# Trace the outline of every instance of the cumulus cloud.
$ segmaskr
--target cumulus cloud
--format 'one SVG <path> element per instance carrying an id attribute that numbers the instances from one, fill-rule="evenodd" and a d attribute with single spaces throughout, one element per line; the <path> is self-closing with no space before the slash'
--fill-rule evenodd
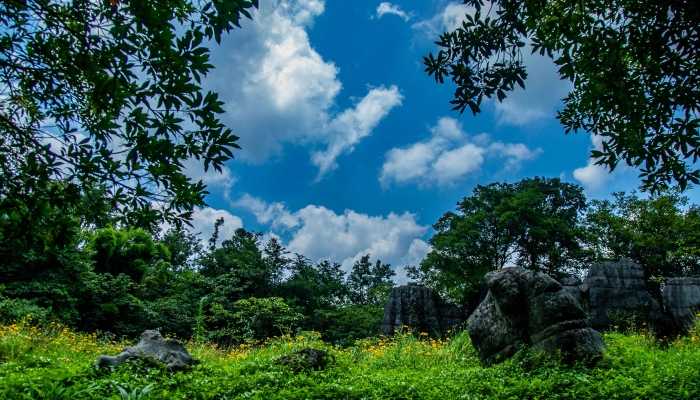
<path id="1" fill-rule="evenodd" d="M 513 90 L 503 102 L 494 101 L 497 121 L 502 124 L 522 126 L 541 120 L 554 117 L 557 109 L 561 106 L 562 100 L 571 89 L 571 83 L 566 80 L 561 80 L 552 59 L 538 54 L 530 54 L 526 47 L 523 52 L 523 58 L 528 75 L 525 84 L 525 89 L 518 86 Z"/>
<path id="2" fill-rule="evenodd" d="M 500 159 L 504 164 L 505 169 L 512 170 L 518 168 L 522 162 L 534 159 L 541 153 L 540 149 L 531 149 L 521 143 L 512 143 L 494 142 L 485 134 L 469 137 L 463 130 L 458 121 L 453 118 L 444 117 L 439 119 L 436 125 L 430 129 L 431 134 L 428 140 L 417 142 L 402 148 L 393 148 L 387 152 L 379 177 L 380 183 L 384 186 L 394 183 L 417 183 L 424 186 L 437 185 L 442 186 L 452 184 L 471 174 L 478 172 L 487 159 Z"/>
<path id="3" fill-rule="evenodd" d="M 290 229 L 299 225 L 299 218 L 288 211 L 285 205 L 279 202 L 267 203 L 258 198 L 252 196 L 246 193 L 239 199 L 233 203 L 233 205 L 247 210 L 254 214 L 258 222 L 263 224 L 270 225 L 274 228 L 283 228 Z"/>
<path id="4" fill-rule="evenodd" d="M 243 227 L 242 219 L 232 214 L 228 211 L 221 209 L 216 209 L 209 207 L 196 209 L 193 213 L 191 222 L 193 232 L 200 234 L 203 241 L 207 241 L 212 235 L 214 231 L 214 224 L 219 218 L 223 218 L 224 222 L 219 231 L 219 243 L 232 237 L 236 230 Z"/>
<path id="5" fill-rule="evenodd" d="M 464 20 L 466 15 L 474 13 L 474 9 L 462 3 L 454 2 L 449 2 L 443 8 L 430 18 L 416 22 L 411 26 L 416 30 L 429 37 L 435 38 L 445 31 L 450 31 L 455 29 L 461 25 Z"/>
<path id="6" fill-rule="evenodd" d="M 312 46 L 307 31 L 317 17 L 324 12 L 324 0 L 276 0 L 262 5 L 250 21 L 242 21 L 243 28 L 227 36 L 221 45 L 212 49 L 212 62 L 216 66 L 206 84 L 221 95 L 226 104 L 224 119 L 240 138 L 241 148 L 237 155 L 245 161 L 258 163 L 280 154 L 285 143 L 299 144 L 311 147 L 329 146 L 328 167 L 334 165 L 335 159 L 329 155 L 334 151 L 340 154 L 349 147 L 337 146 L 343 133 L 355 137 L 355 141 L 348 139 L 350 148 L 370 132 L 339 131 L 344 115 L 352 115 L 360 104 L 371 103 L 387 92 L 398 93 L 398 89 L 373 88 L 355 108 L 343 111 L 336 115 L 332 111 L 343 85 L 338 78 L 338 67 L 332 62 L 324 59 Z M 361 126 L 371 130 L 379 123 L 378 119 Z M 378 117 L 383 118 L 388 110 Z"/>
<path id="7" fill-rule="evenodd" d="M 428 230 L 428 226 L 423 226 L 418 223 L 415 215 L 407 212 L 401 214 L 391 213 L 385 216 L 372 216 L 347 209 L 342 213 L 337 213 L 325 207 L 311 204 L 296 211 L 290 211 L 282 203 L 273 203 L 269 204 L 262 200 L 246 194 L 236 205 L 253 213 L 259 223 L 274 227 L 284 225 L 289 232 L 289 239 L 286 245 L 290 251 L 303 254 L 314 261 L 328 259 L 341 263 L 346 271 L 350 269 L 353 263 L 363 255 L 369 253 L 374 258 L 391 264 L 395 267 L 418 264 L 431 248 L 422 238 Z M 289 217 L 294 220 L 295 224 L 287 224 L 274 221 L 275 216 Z"/>
<path id="8" fill-rule="evenodd" d="M 587 191 L 597 191 L 603 188 L 611 180 L 612 176 L 604 166 L 596 165 L 593 159 L 589 158 L 587 165 L 583 167 L 575 169 L 573 173 L 574 178 L 582 184 Z M 596 150 L 603 150 L 602 137 L 594 135 L 591 135 L 592 147 Z"/>
<path id="9" fill-rule="evenodd" d="M 203 161 L 190 158 L 183 163 L 184 169 L 184 174 L 195 181 L 201 180 L 207 187 L 208 191 L 221 191 L 227 197 L 231 189 L 236 182 L 236 178 L 228 167 L 223 166 L 221 171 L 217 171 L 210 167 L 205 173 L 204 168 Z"/>
<path id="10" fill-rule="evenodd" d="M 217 241 L 217 245 L 223 241 L 231 238 L 234 234 L 236 230 L 243 227 L 243 222 L 240 217 L 236 216 L 226 210 L 207 207 L 201 207 L 194 210 L 190 222 L 191 225 L 188 230 L 199 237 L 201 245 L 206 248 L 211 237 L 214 231 L 214 225 L 219 218 L 223 218 L 224 223 L 219 229 L 219 233 Z M 161 232 L 166 232 L 173 227 L 168 223 L 163 223 L 160 227 Z"/>
<path id="11" fill-rule="evenodd" d="M 385 15 L 395 15 L 399 17 L 405 21 L 411 20 L 411 15 L 405 11 L 399 6 L 388 2 L 381 2 L 378 6 L 376 10 L 376 17 L 377 19 L 381 18 Z"/>
<path id="12" fill-rule="evenodd" d="M 319 178 L 336 167 L 336 159 L 345 152 L 352 152 L 355 145 L 365 137 L 370 135 L 372 131 L 389 112 L 393 108 L 401 104 L 402 97 L 396 85 L 388 88 L 382 87 L 373 89 L 354 107 L 343 112 L 331 121 L 329 129 L 328 143 L 325 150 L 316 152 L 312 155 L 312 161 L 319 169 Z"/>

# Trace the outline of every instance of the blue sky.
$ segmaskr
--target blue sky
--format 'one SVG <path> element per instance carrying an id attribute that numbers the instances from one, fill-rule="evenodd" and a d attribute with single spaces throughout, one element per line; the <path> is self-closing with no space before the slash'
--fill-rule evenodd
<path id="1" fill-rule="evenodd" d="M 477 185 L 532 176 L 558 177 L 582 185 L 590 198 L 604 197 L 613 191 L 634 189 L 638 184 L 635 171 L 623 168 L 610 175 L 589 161 L 588 154 L 599 142 L 586 134 L 565 135 L 554 115 L 570 85 L 558 79 L 552 61 L 538 56 L 526 57 L 529 75 L 525 90 L 518 91 L 502 104 L 486 103 L 479 117 L 450 111 L 451 85 L 438 85 L 424 73 L 421 61 L 440 32 L 454 27 L 469 10 L 457 2 L 440 1 L 308 0 L 262 0 L 259 11 L 212 50 L 214 69 L 206 83 L 226 101 L 224 120 L 240 137 L 241 148 L 222 174 L 204 173 L 193 164 L 188 171 L 209 185 L 209 207 L 196 211 L 194 228 L 208 238 L 214 218 L 225 217 L 224 237 L 239 227 L 279 236 L 291 251 L 303 253 L 313 260 L 331 259 L 347 266 L 366 252 L 396 266 L 400 277 L 402 265 L 418 263 L 429 249 L 430 226 Z"/>

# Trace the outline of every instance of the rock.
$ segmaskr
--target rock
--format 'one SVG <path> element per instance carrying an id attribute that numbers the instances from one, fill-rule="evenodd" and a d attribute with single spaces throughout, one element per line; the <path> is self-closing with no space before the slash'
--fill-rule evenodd
<path id="1" fill-rule="evenodd" d="M 700 311 L 700 277 L 683 277 L 681 278 L 669 278 L 666 282 L 663 291 L 663 302 L 666 313 L 669 315 L 677 334 L 687 334 L 695 323 L 696 313 Z"/>
<path id="2" fill-rule="evenodd" d="M 164 339 L 158 330 L 147 330 L 142 333 L 140 341 L 135 346 L 124 349 L 121 353 L 116 356 L 100 355 L 96 362 L 96 368 L 102 368 L 109 367 L 113 368 L 130 359 L 139 358 L 156 361 L 165 365 L 168 369 L 173 370 L 185 369 L 193 365 L 195 361 L 184 347 L 179 341 L 171 339 Z"/>
<path id="3" fill-rule="evenodd" d="M 386 335 L 392 335 L 403 327 L 408 327 L 419 332 L 425 332 L 432 336 L 437 337 L 443 336 L 449 329 L 459 324 L 463 321 L 461 310 L 456 306 L 445 302 L 436 295 L 432 289 L 417 285 L 406 285 L 393 288 L 384 309 L 384 316 L 382 326 L 382 332 Z"/>
<path id="4" fill-rule="evenodd" d="M 584 302 L 583 292 L 581 287 L 582 285 L 582 281 L 579 277 L 571 275 L 565 275 L 556 280 L 563 286 L 561 287 L 570 294 L 583 306 Z"/>
<path id="5" fill-rule="evenodd" d="M 615 262 L 603 262 L 592 265 L 586 278 L 581 287 L 584 299 L 590 315 L 592 326 L 597 329 L 606 329 L 616 325 L 621 326 L 635 325 L 650 321 L 652 313 L 657 313 L 661 306 L 648 289 L 642 267 L 630 260 L 623 260 Z"/>
<path id="6" fill-rule="evenodd" d="M 276 363 L 289 367 L 295 372 L 299 372 L 309 370 L 324 370 L 332 360 L 332 356 L 323 350 L 309 348 L 305 348 L 291 354 L 281 357 L 276 360 Z"/>
<path id="7" fill-rule="evenodd" d="M 477 308 L 467 321 L 467 329 L 482 361 L 487 364 L 498 362 L 515 354 L 519 349 L 527 346 L 550 353 L 560 353 L 566 362 L 582 361 L 595 362 L 601 357 L 604 347 L 600 334 L 590 327 L 584 311 L 579 302 L 554 279 L 545 274 L 518 268 L 505 268 L 486 275 L 485 280 L 488 290 L 486 297 Z"/>

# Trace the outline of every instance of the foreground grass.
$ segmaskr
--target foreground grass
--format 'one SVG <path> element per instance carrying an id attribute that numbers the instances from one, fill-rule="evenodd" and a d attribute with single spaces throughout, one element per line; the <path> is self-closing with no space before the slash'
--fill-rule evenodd
<path id="1" fill-rule="evenodd" d="M 0 327 L 0 399 L 442 399 L 700 399 L 700 345 L 697 333 L 663 348 L 645 335 L 612 333 L 604 336 L 608 349 L 604 360 L 597 368 L 569 367 L 527 354 L 494 367 L 482 368 L 467 335 L 462 334 L 447 342 L 418 340 L 410 336 L 362 341 L 352 348 L 340 349 L 321 342 L 313 333 L 276 339 L 258 348 L 241 347 L 227 350 L 191 343 L 187 346 L 201 362 L 190 371 L 173 373 L 139 363 L 130 363 L 112 371 L 98 372 L 92 366 L 97 354 L 118 352 L 127 344 L 100 341 L 93 335 L 76 333 L 58 326 L 38 328 L 23 324 Z M 335 358 L 335 363 L 325 371 L 294 374 L 290 369 L 274 364 L 275 359 L 294 350 L 309 346 L 328 350 Z"/>

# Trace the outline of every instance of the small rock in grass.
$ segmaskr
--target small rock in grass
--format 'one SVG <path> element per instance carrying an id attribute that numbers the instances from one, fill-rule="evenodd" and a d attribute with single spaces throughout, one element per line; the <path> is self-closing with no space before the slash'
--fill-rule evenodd
<path id="1" fill-rule="evenodd" d="M 332 356 L 323 350 L 308 348 L 304 348 L 293 353 L 276 359 L 276 363 L 290 368 L 295 372 L 299 372 L 307 370 L 324 370 L 332 360 Z"/>
<path id="2" fill-rule="evenodd" d="M 150 361 L 156 361 L 171 370 L 179 370 L 189 368 L 196 362 L 180 342 L 173 339 L 164 339 L 158 330 L 147 330 L 142 333 L 140 341 L 134 347 L 128 347 L 116 356 L 100 355 L 96 361 L 96 367 L 99 369 L 108 367 L 113 368 L 128 360 L 138 358 Z"/>

